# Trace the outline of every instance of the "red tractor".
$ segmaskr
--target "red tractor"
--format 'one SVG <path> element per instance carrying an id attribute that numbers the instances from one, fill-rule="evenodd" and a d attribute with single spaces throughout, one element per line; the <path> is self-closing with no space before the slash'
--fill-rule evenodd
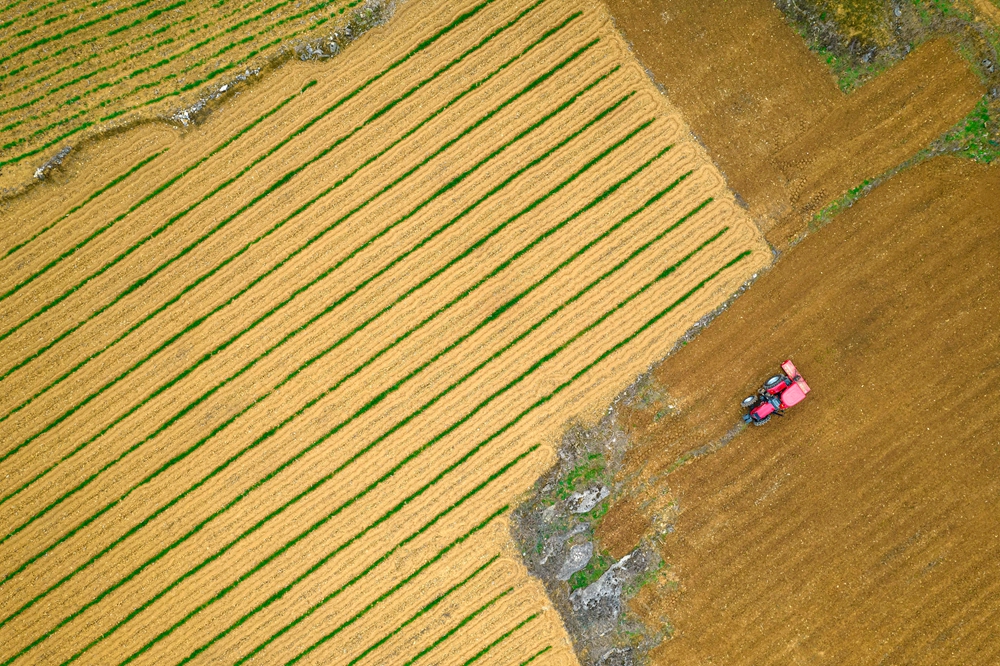
<path id="1" fill-rule="evenodd" d="M 781 366 L 783 373 L 772 377 L 766 381 L 761 389 L 755 394 L 744 399 L 741 404 L 748 412 L 742 417 L 745 423 L 760 426 L 768 422 L 773 415 L 783 416 L 784 410 L 801 402 L 810 391 L 809 386 L 798 372 L 791 360 L 786 360 Z"/>

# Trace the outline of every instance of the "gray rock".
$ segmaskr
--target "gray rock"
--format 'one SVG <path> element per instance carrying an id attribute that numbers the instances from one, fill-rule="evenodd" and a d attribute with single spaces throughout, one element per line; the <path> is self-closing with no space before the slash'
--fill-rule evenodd
<path id="1" fill-rule="evenodd" d="M 593 543 L 589 541 L 585 543 L 572 546 L 569 551 L 568 555 L 556 577 L 558 580 L 567 581 L 575 573 L 586 567 L 593 555 Z"/>
<path id="2" fill-rule="evenodd" d="M 612 627 L 622 611 L 623 601 L 622 597 L 624 585 L 644 572 L 648 564 L 649 556 L 640 549 L 637 549 L 614 564 L 596 581 L 586 588 L 575 590 L 570 596 L 571 607 L 585 625 L 594 627 L 599 626 Z"/>
<path id="3" fill-rule="evenodd" d="M 586 513 L 593 509 L 598 503 L 609 495 L 610 491 L 601 484 L 580 492 L 574 493 L 566 500 L 567 507 L 571 513 L 581 514 Z"/>

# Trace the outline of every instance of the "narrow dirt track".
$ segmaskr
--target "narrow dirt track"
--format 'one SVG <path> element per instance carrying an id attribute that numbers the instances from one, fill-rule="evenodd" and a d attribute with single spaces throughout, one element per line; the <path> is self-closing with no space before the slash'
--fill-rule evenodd
<path id="1" fill-rule="evenodd" d="M 2 663 L 330 663 L 380 663 L 432 659 L 441 663 L 575 663 L 572 650 L 540 587 L 511 562 L 502 509 L 552 462 L 551 444 L 569 415 L 589 416 L 771 258 L 770 252 L 682 122 L 632 59 L 600 6 L 555 0 L 407 3 L 389 26 L 365 36 L 327 72 L 310 63 L 290 66 L 169 146 L 146 183 L 92 222 L 87 203 L 73 213 L 86 230 L 119 220 L 69 259 L 56 260 L 83 236 L 44 234 L 21 249 L 34 261 L 19 276 L 55 261 L 52 268 L 13 293 L 6 304 L 2 385 L 14 389 L 3 400 L 0 505 L 0 638 Z M 408 618 L 473 572 L 469 565 L 502 552 L 504 590 L 477 581 L 404 625 Z M 65 199 L 69 211 L 96 183 L 80 178 L 63 184 L 84 192 Z"/>

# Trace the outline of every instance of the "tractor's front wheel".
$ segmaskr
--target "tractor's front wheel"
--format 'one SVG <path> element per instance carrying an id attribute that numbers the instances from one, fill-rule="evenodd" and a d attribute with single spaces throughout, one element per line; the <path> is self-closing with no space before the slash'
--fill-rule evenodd
<path id="1" fill-rule="evenodd" d="M 758 426 L 762 426 L 769 422 L 770 418 L 771 420 L 771 415 L 769 415 L 760 420 L 752 420 L 753 425 Z"/>
<path id="2" fill-rule="evenodd" d="M 741 403 L 742 407 L 747 408 L 751 407 L 756 401 L 756 396 L 752 395 L 744 399 Z"/>

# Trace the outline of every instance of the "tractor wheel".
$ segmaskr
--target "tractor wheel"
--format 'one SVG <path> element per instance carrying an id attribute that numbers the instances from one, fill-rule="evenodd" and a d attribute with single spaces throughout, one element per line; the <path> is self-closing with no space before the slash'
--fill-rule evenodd
<path id="1" fill-rule="evenodd" d="M 757 421 L 759 420 L 752 420 L 753 425 L 758 426 L 762 426 L 769 422 L 770 418 L 771 420 L 771 415 L 767 415 L 764 419 Z"/>
<path id="2" fill-rule="evenodd" d="M 747 408 L 751 407 L 756 401 L 756 396 L 752 395 L 744 399 L 741 403 L 742 407 Z"/>
<path id="3" fill-rule="evenodd" d="M 764 385 L 764 389 L 769 389 L 773 388 L 783 381 L 784 377 L 780 375 L 775 375 L 767 380 Z"/>

